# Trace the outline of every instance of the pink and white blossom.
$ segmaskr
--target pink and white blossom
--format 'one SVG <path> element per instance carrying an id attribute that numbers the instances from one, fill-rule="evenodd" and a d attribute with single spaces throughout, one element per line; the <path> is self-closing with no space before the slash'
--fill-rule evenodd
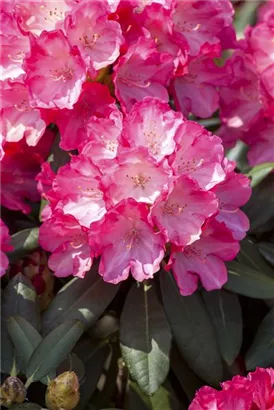
<path id="1" fill-rule="evenodd" d="M 86 78 L 87 68 L 81 56 L 77 47 L 72 47 L 64 34 L 61 30 L 56 30 L 49 32 L 43 31 L 39 37 L 30 36 L 31 49 L 29 54 L 24 61 L 23 67 L 26 72 L 25 83 L 29 90 L 31 106 L 42 108 L 57 108 L 61 109 L 65 108 L 72 109 L 80 96 L 82 85 Z"/>
<path id="2" fill-rule="evenodd" d="M 160 263 L 164 256 L 164 249 L 165 241 L 164 236 L 160 233 L 155 233 L 152 226 L 148 222 L 148 209 L 145 204 L 139 203 L 132 199 L 128 199 L 120 202 L 117 206 L 111 209 L 105 216 L 103 220 L 93 223 L 90 228 L 90 240 L 91 248 L 96 250 L 97 254 L 101 256 L 99 271 L 105 281 L 116 284 L 128 278 L 130 272 L 135 279 L 140 282 L 146 279 L 152 278 L 154 274 L 160 269 Z"/>
<path id="3" fill-rule="evenodd" d="M 84 278 L 86 272 L 90 270 L 93 261 L 91 255 L 90 248 L 88 244 L 88 230 L 80 225 L 74 217 L 70 215 L 65 215 L 59 210 L 54 212 L 54 214 L 41 225 L 39 232 L 39 244 L 46 250 L 52 252 L 52 253 L 48 261 L 49 268 L 54 271 L 55 275 L 59 277 L 64 277 L 72 275 Z"/>

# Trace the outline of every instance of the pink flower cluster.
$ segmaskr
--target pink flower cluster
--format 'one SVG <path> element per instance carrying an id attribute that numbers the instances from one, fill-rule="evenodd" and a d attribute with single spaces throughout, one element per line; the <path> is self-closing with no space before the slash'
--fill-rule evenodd
<path id="1" fill-rule="evenodd" d="M 228 80 L 227 87 L 220 87 L 220 97 L 221 115 L 223 122 L 223 126 L 220 134 L 228 145 L 241 138 L 250 148 L 248 154 L 249 165 L 254 166 L 266 162 L 274 162 L 274 48 L 274 1 L 268 0 L 259 10 L 257 24 L 253 27 L 248 27 L 245 32 L 245 38 L 239 42 L 233 56 L 227 61 L 226 65 Z"/>
<path id="2" fill-rule="evenodd" d="M 4 275 L 8 267 L 9 263 L 8 256 L 7 258 L 6 252 L 12 251 L 13 247 L 10 243 L 11 239 L 10 237 L 8 228 L 0 218 L 0 277 Z"/>
<path id="3" fill-rule="evenodd" d="M 267 369 L 257 368 L 256 371 L 249 373 L 247 377 L 235 376 L 231 381 L 227 381 L 221 384 L 222 390 L 218 391 L 210 387 L 202 387 L 196 394 L 194 399 L 189 408 L 189 410 L 255 410 L 274 410 L 274 370 L 271 368 Z"/>
<path id="4" fill-rule="evenodd" d="M 221 287 L 227 281 L 227 272 L 223 261 L 234 259 L 239 249 L 239 243 L 249 226 L 247 218 L 239 208 L 247 201 L 250 195 L 249 179 L 234 172 L 235 164 L 225 159 L 221 140 L 196 123 L 185 119 L 181 113 L 171 110 L 167 103 L 152 97 L 146 97 L 140 102 L 136 103 L 126 116 L 111 124 L 103 121 L 92 122 L 92 136 L 78 147 L 79 154 L 71 156 L 70 162 L 59 169 L 56 176 L 46 162 L 38 178 L 40 190 L 49 203 L 43 211 L 44 222 L 40 230 L 40 243 L 43 248 L 53 253 L 48 263 L 57 276 L 76 275 L 82 277 L 90 268 L 94 257 L 101 257 L 99 272 L 107 282 L 116 283 L 126 279 L 130 272 L 136 280 L 141 281 L 153 277 L 165 255 L 167 243 L 171 245 L 168 267 L 172 269 L 182 294 L 186 295 L 195 292 L 199 278 L 204 287 L 209 290 Z M 113 113 L 119 114 L 111 101 L 105 108 L 108 114 L 111 105 Z M 100 90 L 96 99 L 97 105 L 100 109 L 100 96 L 104 97 Z M 87 84 L 91 88 L 99 84 Z"/>
<path id="5" fill-rule="evenodd" d="M 43 223 L 40 230 L 40 245 L 52 253 L 48 264 L 57 276 L 77 275 L 82 278 L 90 268 L 94 258 L 101 257 L 99 272 L 107 282 L 116 283 L 127 278 L 130 272 L 138 282 L 154 276 L 165 258 L 166 269 L 172 269 L 182 294 L 187 295 L 195 292 L 199 279 L 207 290 L 219 288 L 226 282 L 227 274 L 224 261 L 234 259 L 239 249 L 239 243 L 249 226 L 247 218 L 239 208 L 250 198 L 249 179 L 234 172 L 235 164 L 225 159 L 221 139 L 185 117 L 190 113 L 202 117 L 210 116 L 219 106 L 218 88 L 228 86 L 227 69 L 214 63 L 224 50 L 236 46 L 235 34 L 232 26 L 233 8 L 229 0 L 114 0 L 84 1 L 74 0 L 17 2 L 3 1 L 1 14 L 2 30 L 0 34 L 3 47 L 1 66 L 3 102 L 1 112 L 2 124 L 1 137 L 3 144 L 2 174 L 5 188 L 2 197 L 3 206 L 30 212 L 25 200 L 37 201 L 39 197 L 33 181 L 48 153 L 52 140 L 52 133 L 47 126 L 53 123 L 57 125 L 60 133 L 60 148 L 67 151 L 76 150 L 70 161 L 54 174 L 48 162 L 44 163 L 37 178 L 39 191 L 48 202 L 43 212 Z M 170 109 L 169 100 L 179 112 Z M 11 176 L 16 183 L 10 183 Z"/>

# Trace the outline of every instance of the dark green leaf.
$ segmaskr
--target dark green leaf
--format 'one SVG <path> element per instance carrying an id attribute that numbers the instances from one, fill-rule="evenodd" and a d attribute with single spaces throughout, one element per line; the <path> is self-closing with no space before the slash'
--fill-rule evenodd
<path id="1" fill-rule="evenodd" d="M 127 365 L 132 378 L 136 380 L 141 389 L 148 394 L 152 394 L 156 392 L 166 377 L 169 369 L 169 354 L 171 339 L 171 335 L 168 323 L 163 309 L 158 299 L 154 285 L 143 284 L 139 286 L 136 285 L 132 287 L 127 296 L 121 319 L 120 339 L 121 345 L 122 355 Z"/>
<path id="2" fill-rule="evenodd" d="M 84 330 L 83 324 L 79 321 L 72 321 L 60 325 L 47 335 L 37 347 L 34 351 L 29 361 L 26 374 L 28 378 L 27 385 L 35 381 L 41 380 L 45 376 L 58 367 L 58 366 L 66 357 L 71 351 L 78 340 L 81 336 Z"/>
<path id="3" fill-rule="evenodd" d="M 40 342 L 41 342 L 42 338 L 35 328 L 30 324 L 23 318 L 18 316 L 8 318 L 8 330 L 16 350 L 18 356 L 23 366 L 22 370 L 25 372 L 30 358 L 33 352 Z"/>
<path id="4" fill-rule="evenodd" d="M 256 166 L 247 174 L 247 176 L 252 178 L 251 185 L 253 188 L 261 182 L 269 173 L 273 171 L 274 167 L 274 163 L 272 162 L 268 163 L 264 163 Z"/>
<path id="5" fill-rule="evenodd" d="M 119 289 L 119 285 L 114 285 L 104 282 L 98 273 L 97 266 L 94 266 L 84 279 L 74 278 L 59 291 L 46 311 L 43 316 L 42 327 L 43 334 L 47 334 L 51 330 L 63 322 L 67 320 L 77 319 L 83 322 L 86 328 L 90 327 L 104 311 L 110 303 Z"/>
<path id="6" fill-rule="evenodd" d="M 37 227 L 35 228 L 29 228 L 18 232 L 11 236 L 11 243 L 14 248 L 14 250 L 13 251 L 9 253 L 9 258 L 11 261 L 15 261 L 20 258 L 22 257 L 31 251 L 35 250 L 40 245 L 38 244 L 39 228 Z"/>
<path id="7" fill-rule="evenodd" d="M 209 312 L 214 325 L 221 353 L 225 361 L 230 365 L 232 364 L 238 355 L 242 344 L 242 315 L 240 303 L 237 295 L 227 292 L 224 290 L 218 290 L 209 292 L 203 291 L 203 298 Z"/>
<path id="8" fill-rule="evenodd" d="M 38 299 L 35 290 L 30 281 L 30 280 L 21 274 L 19 274 L 12 278 L 9 282 L 3 293 L 2 300 L 2 306 L 1 311 L 2 315 L 1 338 L 2 347 L 1 352 L 1 372 L 9 374 L 15 363 L 15 357 L 13 345 L 7 330 L 7 321 L 9 317 L 19 315 L 32 325 L 35 329 L 39 330 L 40 324 L 40 316 Z"/>
<path id="9" fill-rule="evenodd" d="M 250 169 L 247 159 L 248 146 L 244 143 L 243 142 L 238 140 L 235 146 L 226 153 L 227 158 L 237 163 L 237 167 L 241 172 L 245 172 L 249 169 Z"/>
<path id="10" fill-rule="evenodd" d="M 96 388 L 98 382 L 103 372 L 105 362 L 110 352 L 110 349 L 108 345 L 104 344 L 105 345 L 100 345 L 94 349 L 89 355 L 89 360 L 85 364 L 85 381 L 80 387 L 80 401 L 75 410 L 80 410 L 84 409 L 87 405 L 90 399 Z"/>
<path id="11" fill-rule="evenodd" d="M 266 316 L 260 326 L 258 330 L 254 340 L 251 346 L 246 355 L 246 366 L 248 370 L 252 370 L 257 367 L 267 367 L 273 364 L 274 360 L 274 309 L 273 307 Z"/>
<path id="12" fill-rule="evenodd" d="M 259 250 L 260 252 L 269 264 L 271 264 L 274 268 L 274 244 L 269 242 L 262 242 L 258 244 Z"/>
<path id="13" fill-rule="evenodd" d="M 190 402 L 194 397 L 196 392 L 201 386 L 202 388 L 203 383 L 199 377 L 193 372 L 185 362 L 179 352 L 176 346 L 174 345 L 171 352 L 171 367 L 182 388 L 186 394 Z"/>
<path id="14" fill-rule="evenodd" d="M 181 296 L 175 283 L 170 274 L 162 271 L 160 276 L 161 282 L 161 286 L 164 304 L 168 319 L 177 345 L 180 352 L 190 367 L 198 375 L 209 384 L 217 385 L 223 377 L 223 371 L 222 360 L 215 334 L 214 328 L 201 296 L 197 293 L 190 296 Z"/>
<path id="15" fill-rule="evenodd" d="M 272 277 L 274 277 L 274 269 L 271 268 L 268 263 L 267 264 L 259 252 L 259 248 L 258 245 L 253 242 L 249 239 L 244 239 L 241 243 L 241 249 L 238 255 L 237 256 L 237 260 L 242 264 L 248 266 L 252 267 L 251 268 L 263 273 Z"/>
<path id="16" fill-rule="evenodd" d="M 239 263 L 239 262 L 234 261 L 227 263 L 229 275 L 228 276 L 228 280 L 224 287 L 229 290 L 239 294 L 254 298 L 265 299 L 270 299 L 274 298 L 274 279 L 269 276 L 250 267 Z"/>
<path id="17" fill-rule="evenodd" d="M 274 195 L 270 194 L 274 192 L 274 172 L 267 176 L 261 183 L 254 188 L 252 192 L 252 195 L 249 201 L 243 208 L 244 212 L 246 213 L 250 220 L 250 233 L 257 234 L 267 232 L 274 228 Z"/>

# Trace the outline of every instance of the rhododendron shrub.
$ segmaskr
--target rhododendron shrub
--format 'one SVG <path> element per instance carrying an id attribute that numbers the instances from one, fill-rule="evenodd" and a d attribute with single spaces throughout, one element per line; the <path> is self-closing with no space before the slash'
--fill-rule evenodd
<path id="1" fill-rule="evenodd" d="M 274 331 L 274 214 L 273 210 L 274 168 L 273 143 L 274 119 L 273 56 L 274 0 L 260 2 L 217 0 L 3 0 L 0 12 L 1 117 L 0 138 L 0 193 L 1 203 L 0 236 L 1 315 L 0 408 L 36 408 L 54 410 L 138 410 L 274 410 L 273 345 Z"/>

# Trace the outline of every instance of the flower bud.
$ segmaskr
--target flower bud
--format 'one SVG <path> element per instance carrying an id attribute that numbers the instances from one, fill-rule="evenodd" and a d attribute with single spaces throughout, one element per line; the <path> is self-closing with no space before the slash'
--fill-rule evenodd
<path id="1" fill-rule="evenodd" d="M 24 385 L 21 380 L 16 377 L 10 376 L 5 380 L 0 389 L 0 404 L 3 406 L 8 407 L 14 404 L 16 404 L 23 403 L 26 397 L 26 393 L 27 391 Z"/>
<path id="2" fill-rule="evenodd" d="M 70 410 L 74 409 L 77 405 L 80 399 L 78 378 L 74 372 L 69 372 L 69 371 L 61 374 L 55 379 L 49 383 L 46 393 L 46 405 L 48 409 L 53 410 L 60 410 L 58 409 Z"/>

